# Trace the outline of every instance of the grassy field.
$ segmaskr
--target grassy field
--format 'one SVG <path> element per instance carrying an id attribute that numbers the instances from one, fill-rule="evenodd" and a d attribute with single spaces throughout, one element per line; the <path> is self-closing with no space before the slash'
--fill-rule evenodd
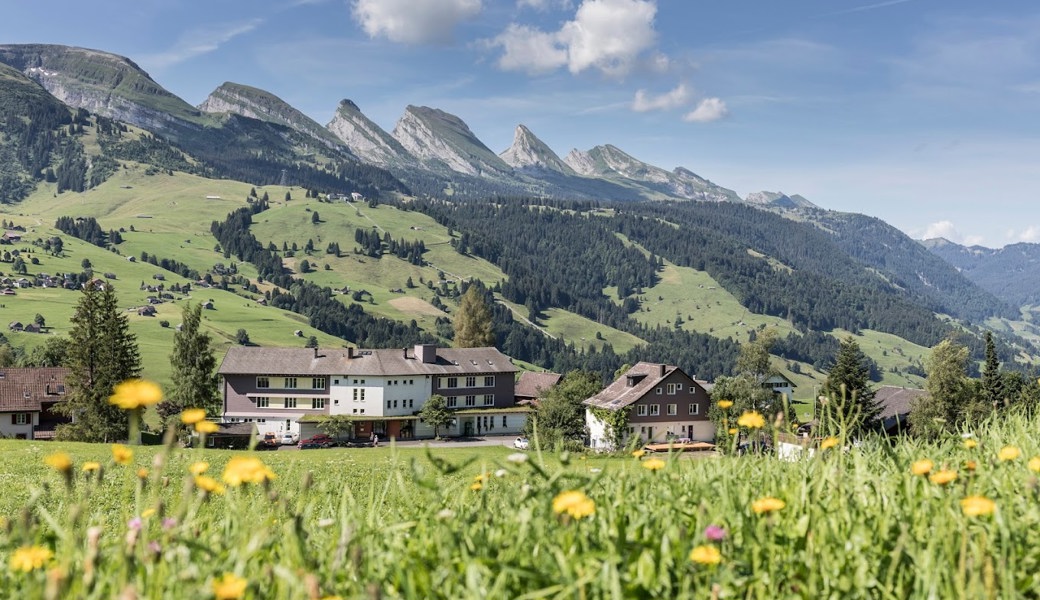
<path id="1" fill-rule="evenodd" d="M 0 498 L 0 593 L 9 598 L 474 598 L 1023 598 L 1040 589 L 1039 418 L 1018 416 L 971 431 L 972 448 L 958 435 L 934 443 L 870 441 L 843 451 L 840 445 L 788 463 L 771 456 L 720 456 L 697 460 L 657 455 L 631 457 L 519 454 L 497 447 L 422 450 L 418 448 L 338 449 L 254 454 L 213 450 L 138 448 L 127 464 L 116 464 L 109 446 L 0 441 L 0 477 L 6 491 Z M 46 465 L 59 451 L 71 458 L 67 485 L 61 470 Z M 209 466 L 203 478 L 193 478 L 188 469 L 202 461 Z"/>

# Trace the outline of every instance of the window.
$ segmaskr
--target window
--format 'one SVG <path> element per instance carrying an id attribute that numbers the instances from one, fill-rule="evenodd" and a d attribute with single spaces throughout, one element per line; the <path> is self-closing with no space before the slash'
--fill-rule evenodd
<path id="1" fill-rule="evenodd" d="M 699 415 L 699 404 L 695 403 L 690 403 L 689 408 L 689 415 Z"/>
<path id="2" fill-rule="evenodd" d="M 340 382 L 340 380 L 338 379 L 334 379 L 334 384 L 338 385 Z"/>
<path id="3" fill-rule="evenodd" d="M 13 416 L 15 425 L 25 425 L 29 424 L 29 413 L 15 413 Z"/>
<path id="4" fill-rule="evenodd" d="M 297 389 L 297 377 L 285 377 L 284 389 Z"/>
<path id="5" fill-rule="evenodd" d="M 312 409 L 324 409 L 326 401 L 325 398 L 312 398 Z"/>
<path id="6" fill-rule="evenodd" d="M 365 401 L 365 394 L 366 390 L 362 388 L 361 390 L 360 388 L 360 401 L 363 402 Z M 362 409 L 362 414 L 364 411 L 364 409 Z"/>
<path id="7" fill-rule="evenodd" d="M 660 404 L 650 404 L 649 407 L 649 416 L 660 416 Z"/>
<path id="8" fill-rule="evenodd" d="M 494 395 L 490 394 L 485 394 L 483 397 L 483 405 L 486 406 L 493 406 L 494 404 Z"/>
<path id="9" fill-rule="evenodd" d="M 656 389 L 656 393 L 657 395 L 661 395 L 663 390 L 662 389 L 661 387 L 657 387 Z"/>
<path id="10" fill-rule="evenodd" d="M 484 386 L 487 387 L 493 387 L 495 384 L 495 377 L 493 376 L 484 376 Z"/>
<path id="11" fill-rule="evenodd" d="M 465 397 L 465 406 L 470 407 L 472 407 L 476 405 L 476 396 L 474 395 L 469 395 Z"/>
<path id="12" fill-rule="evenodd" d="M 398 400 L 394 400 L 393 403 L 393 408 L 398 408 Z"/>
<path id="13" fill-rule="evenodd" d="M 259 389 L 266 389 L 270 387 L 269 377 L 265 376 L 258 376 L 256 379 L 256 387 Z"/>
<path id="14" fill-rule="evenodd" d="M 637 405 L 637 416 L 646 416 L 647 414 L 647 406 L 645 405 Z"/>
<path id="15" fill-rule="evenodd" d="M 414 399 L 410 399 L 408 400 L 409 404 L 409 408 L 414 408 Z"/>
<path id="16" fill-rule="evenodd" d="M 354 389 L 353 390 L 353 401 L 358 401 L 359 394 L 359 390 L 356 388 Z"/>
<path id="17" fill-rule="evenodd" d="M 326 386 L 326 382 L 325 378 L 321 377 L 312 378 L 311 387 L 312 389 L 316 389 L 323 390 Z"/>
<path id="18" fill-rule="evenodd" d="M 474 376 L 467 376 L 465 380 L 466 387 L 476 387 L 476 377 Z"/>
<path id="19" fill-rule="evenodd" d="M 507 427 L 507 416 L 505 415 L 503 415 L 502 420 L 502 427 Z"/>
<path id="20" fill-rule="evenodd" d="M 389 409 L 391 408 L 391 400 L 387 399 L 389 400 L 386 400 L 386 408 Z"/>
<path id="21" fill-rule="evenodd" d="M 682 383 L 667 383 L 667 393 L 670 395 L 675 395 L 678 391 L 682 389 Z"/>
<path id="22" fill-rule="evenodd" d="M 256 400 L 256 404 L 257 408 L 269 408 L 269 397 L 258 397 L 254 400 Z"/>
<path id="23" fill-rule="evenodd" d="M 284 398 L 284 408 L 297 408 L 297 398 Z"/>
<path id="24" fill-rule="evenodd" d="M 449 408 L 453 408 L 457 407 L 457 397 L 455 396 L 449 396 L 446 400 L 446 406 Z"/>
<path id="25" fill-rule="evenodd" d="M 667 407 L 667 415 L 677 415 L 677 404 L 668 404 Z"/>
<path id="26" fill-rule="evenodd" d="M 446 388 L 454 388 L 458 387 L 458 379 L 455 377 L 448 377 L 447 380 Z"/>

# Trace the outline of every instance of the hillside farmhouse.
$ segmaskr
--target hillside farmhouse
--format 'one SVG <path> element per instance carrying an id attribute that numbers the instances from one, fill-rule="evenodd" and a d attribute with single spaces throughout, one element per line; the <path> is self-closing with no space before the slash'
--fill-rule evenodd
<path id="1" fill-rule="evenodd" d="M 712 442 L 715 438 L 714 424 L 708 419 L 709 395 L 699 383 L 676 366 L 644 362 L 639 362 L 600 392 L 584 401 L 586 408 L 586 422 L 590 437 L 590 446 L 595 449 L 611 449 L 610 433 L 605 422 L 596 415 L 599 410 L 614 411 L 628 411 L 628 426 L 624 436 L 625 441 L 637 435 L 644 443 L 663 442 L 673 438 Z"/>
<path id="2" fill-rule="evenodd" d="M 68 368 L 50 367 L 37 367 L 33 368 L 0 368 L 0 433 L 2 437 L 22 439 L 53 439 L 57 425 L 69 422 L 68 418 L 56 414 L 52 409 L 59 403 L 64 401 L 66 390 L 65 381 L 69 373 Z"/>
<path id="3" fill-rule="evenodd" d="M 433 438 L 434 432 L 417 414 L 431 395 L 442 394 L 456 417 L 449 427 L 440 429 L 440 435 L 459 436 L 514 434 L 522 430 L 531 409 L 515 405 L 514 386 L 517 369 L 509 358 L 494 348 L 440 348 L 429 343 L 410 348 L 361 350 L 353 349 L 230 347 L 218 371 L 222 379 L 224 422 L 256 422 L 261 433 L 297 433 L 302 439 L 319 432 L 318 424 L 323 416 L 340 415 L 353 419 L 351 438 L 366 439 L 374 433 L 385 439 Z"/>

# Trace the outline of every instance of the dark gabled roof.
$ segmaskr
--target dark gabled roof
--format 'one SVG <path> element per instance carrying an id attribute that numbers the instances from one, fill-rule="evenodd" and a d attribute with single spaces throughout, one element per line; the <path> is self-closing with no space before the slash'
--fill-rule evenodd
<path id="1" fill-rule="evenodd" d="M 923 396 L 927 395 L 926 391 L 921 389 L 890 386 L 880 386 L 875 391 L 875 401 L 881 410 L 879 417 L 883 420 L 908 414 L 914 401 Z"/>
<path id="2" fill-rule="evenodd" d="M 659 384 L 670 375 L 678 371 L 692 383 L 697 383 L 676 366 L 644 362 L 639 362 L 624 374 L 599 393 L 583 401 L 584 405 L 615 410 L 626 407 L 634 403 Z"/>
<path id="3" fill-rule="evenodd" d="M 508 357 L 493 347 L 475 348 L 437 348 L 435 362 L 424 363 L 417 356 L 414 350 L 388 349 L 361 350 L 349 349 L 321 349 L 232 346 L 227 352 L 218 371 L 222 375 L 245 374 L 298 375 L 391 376 L 450 375 L 473 373 L 514 373 L 518 370 Z"/>
<path id="4" fill-rule="evenodd" d="M 519 378 L 516 383 L 514 396 L 519 397 L 535 399 L 541 398 L 543 394 L 561 381 L 562 375 L 556 373 L 544 372 L 525 371 L 520 373 Z"/>
<path id="5" fill-rule="evenodd" d="M 64 399 L 64 392 L 59 394 L 58 385 L 64 390 L 65 380 L 69 373 L 69 369 L 61 367 L 27 367 L 25 368 L 0 368 L 0 412 L 41 411 L 41 401 L 55 402 Z"/>

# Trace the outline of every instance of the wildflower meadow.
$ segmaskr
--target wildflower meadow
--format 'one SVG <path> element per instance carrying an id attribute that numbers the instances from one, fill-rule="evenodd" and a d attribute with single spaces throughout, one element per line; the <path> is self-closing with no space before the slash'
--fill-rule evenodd
<path id="1" fill-rule="evenodd" d="M 590 455 L 514 452 L 505 448 L 370 448 L 258 453 L 193 448 L 0 441 L 0 556 L 0 597 L 11 598 L 325 599 L 334 598 L 1017 598 L 1035 596 L 1040 588 L 1040 419 L 1023 415 L 986 423 L 973 431 L 935 443 L 871 440 L 855 448 L 836 440 L 793 462 L 770 456 Z"/>

